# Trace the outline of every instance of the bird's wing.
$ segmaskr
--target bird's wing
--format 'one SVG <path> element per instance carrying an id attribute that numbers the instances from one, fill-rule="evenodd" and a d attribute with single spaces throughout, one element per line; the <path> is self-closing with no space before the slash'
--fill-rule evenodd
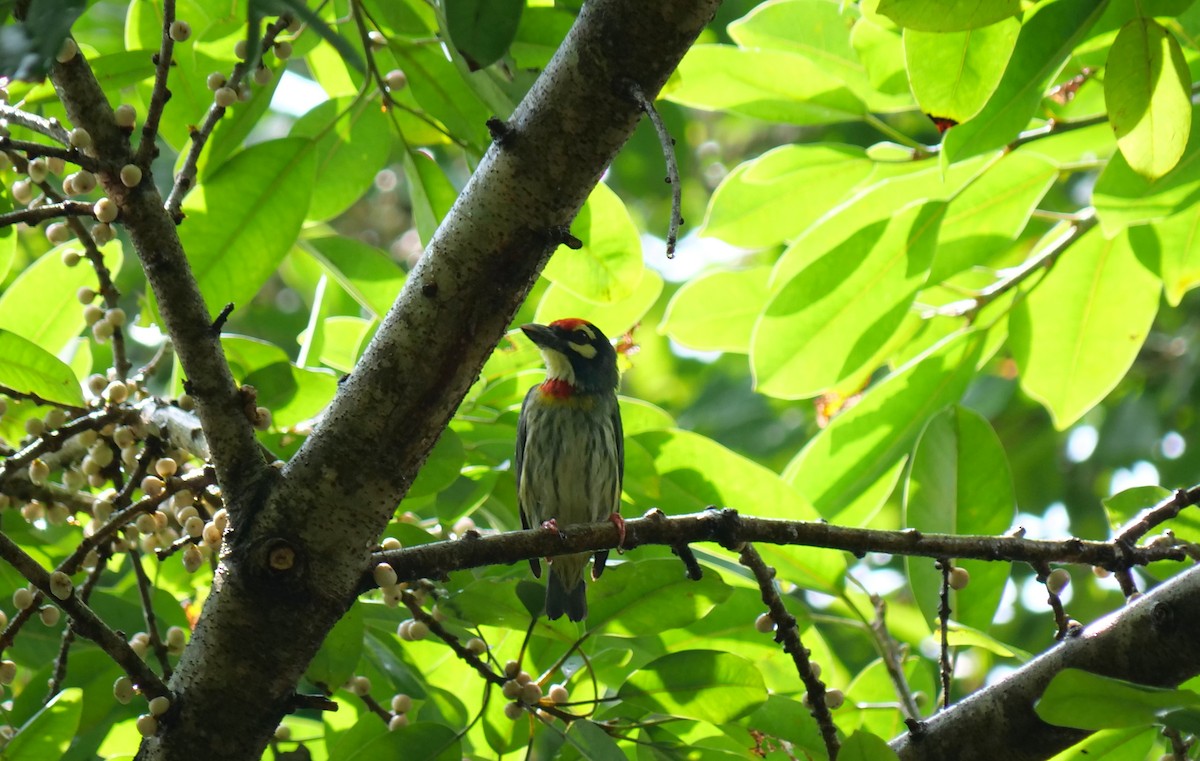
<path id="1" fill-rule="evenodd" d="M 515 467 L 516 487 L 519 511 L 522 527 L 527 530 L 531 528 L 531 519 L 528 510 L 521 500 L 521 485 L 525 444 L 527 432 L 527 409 L 530 405 L 532 396 L 537 390 L 537 385 L 530 388 L 523 401 L 518 423 L 515 453 Z M 530 558 L 529 563 L 535 577 L 540 578 L 541 569 L 539 561 L 535 558 Z"/>
<path id="2" fill-rule="evenodd" d="M 620 494 L 623 486 L 624 458 L 623 426 L 620 412 L 619 401 L 613 406 L 612 417 L 616 447 L 617 467 L 618 471 L 617 488 L 617 508 L 619 508 L 620 500 Z"/>

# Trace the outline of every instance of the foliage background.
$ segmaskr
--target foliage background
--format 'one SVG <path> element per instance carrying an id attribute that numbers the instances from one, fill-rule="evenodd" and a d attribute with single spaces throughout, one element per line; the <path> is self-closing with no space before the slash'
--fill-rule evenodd
<path id="1" fill-rule="evenodd" d="M 1191 129 L 1200 12 L 1186 1 L 996 3 L 996 18 L 961 18 L 938 2 L 728 1 L 657 102 L 678 145 L 686 235 L 674 260 L 662 253 L 671 200 L 657 137 L 643 122 L 571 228 L 584 249 L 559 250 L 512 324 L 584 316 L 625 344 L 626 513 L 659 507 L 671 515 L 727 505 L 751 514 L 875 528 L 1001 534 L 1022 525 L 1031 537 L 1109 538 L 1111 529 L 1167 493 L 1128 487 L 1195 483 L 1195 300 L 1200 143 Z M 274 75 L 220 122 L 205 149 L 179 232 L 212 313 L 235 303 L 222 340 L 238 381 L 254 385 L 275 419 L 262 443 L 286 460 L 356 359 L 490 140 L 484 120 L 509 114 L 570 27 L 578 3 L 326 2 L 316 13 L 373 67 L 360 71 L 309 28 L 295 38 L 289 60 L 265 57 Z M 380 702 L 398 691 L 414 697 L 413 725 L 391 735 L 357 696 L 337 689 L 340 712 L 285 720 L 316 758 L 349 758 L 367 748 L 431 747 L 430 755 L 491 757 L 533 746 L 538 757 L 671 756 L 690 746 L 706 757 L 747 756 L 755 728 L 768 755 L 825 753 L 787 656 L 751 624 L 762 608 L 756 586 L 721 551 L 700 548 L 706 580 L 686 583 L 667 548 L 641 548 L 592 587 L 588 627 L 529 620 L 538 598 L 522 565 L 455 573 L 433 595 L 455 631 L 483 636 L 500 664 L 521 654 L 546 683 L 568 681 L 573 701 L 597 701 L 592 719 L 617 724 L 607 735 L 588 721 L 550 727 L 505 719 L 502 700 L 439 642 L 399 642 L 395 628 L 406 615 L 368 594 L 349 611 L 309 670 L 310 690 L 367 675 Z M 936 694 L 937 573 L 928 561 L 774 547 L 769 552 L 825 681 L 847 695 L 834 720 L 847 738 L 860 728 L 887 739 L 904 731 L 898 699 L 871 629 L 875 594 L 887 597 L 890 633 L 909 648 L 903 667 L 926 715 Z M 496 349 L 386 531 L 407 546 L 479 529 L 519 529 L 510 465 L 518 403 L 541 372 L 537 354 L 516 334 Z M 8 653 L 21 667 L 7 722 L 53 738 L 70 759 L 120 755 L 136 748 L 135 710 L 108 697 L 118 668 L 86 645 L 77 649 L 57 711 L 41 706 L 60 631 L 30 627 Z M 86 268 L 69 269 L 37 228 L 0 229 L 0 327 L 59 357 L 78 380 L 112 365 L 108 345 L 88 339 L 74 291 L 92 280 Z M 955 650 L 954 697 L 968 694 L 1052 643 L 1054 620 L 1032 569 L 966 561 L 973 584 L 952 601 L 964 645 Z M 208 73 L 231 70 L 244 28 L 244 3 L 177 3 L 194 34 L 178 47 L 154 177 L 163 191 L 211 101 Z M 71 29 L 112 101 L 145 111 L 161 34 L 161 8 L 139 1 L 90 3 Z M 148 361 L 163 340 L 138 262 L 122 237 L 105 251 L 129 315 L 134 366 Z M 210 582 L 168 558 L 152 572 L 162 623 L 187 627 Z M 128 560 L 116 559 L 93 604 L 116 629 L 144 629 Z M 50 567 L 78 544 L 79 526 L 22 521 L 7 513 L 3 530 Z M 1122 604 L 1116 584 L 1074 568 L 1067 610 L 1085 623 Z M 67 122 L 51 85 L 11 82 L 8 101 Z M 0 437 L 17 446 L 27 419 L 47 409 L 12 399 L 0 423 Z M 1149 728 L 1103 758 L 1140 758 L 1163 751 Z M 408 81 L 384 110 L 377 75 L 398 68 Z M 181 394 L 179 369 L 149 379 L 153 394 Z M 0 213 L 14 207 L 12 168 L 0 175 Z M 7 568 L 0 572 L 0 599 L 25 582 Z M 1179 570 L 1159 564 L 1142 575 L 1143 586 Z M 962 122 L 941 136 L 927 114 Z M 1191 540 L 1196 524 L 1184 514 L 1174 536 Z M 363 48 L 368 29 L 383 34 L 385 45 Z"/>

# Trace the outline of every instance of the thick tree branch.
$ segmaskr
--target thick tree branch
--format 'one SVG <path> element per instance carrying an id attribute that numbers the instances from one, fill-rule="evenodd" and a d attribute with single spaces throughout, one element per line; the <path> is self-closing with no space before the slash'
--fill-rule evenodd
<path id="1" fill-rule="evenodd" d="M 1063 540 L 1036 540 L 1013 536 L 955 535 L 842 527 L 822 522 L 792 521 L 744 516 L 731 508 L 669 517 L 656 514 L 625 521 L 626 535 L 622 547 L 627 550 L 649 544 L 675 546 L 682 543 L 711 542 L 735 548 L 747 542 L 825 548 L 859 554 L 875 552 L 912 556 L 1018 562 L 1075 564 L 1107 567 L 1126 562 L 1140 565 L 1163 560 L 1183 561 L 1188 557 L 1180 546 L 1158 545 L 1123 549 L 1114 543 L 1071 538 Z M 362 566 L 360 590 L 375 587 L 371 569 L 380 562 L 390 563 L 401 581 L 440 577 L 454 570 L 517 562 L 531 558 L 617 548 L 618 531 L 609 521 L 572 527 L 565 535 L 538 529 L 432 543 L 378 553 Z"/>
<path id="2" fill-rule="evenodd" d="M 1088 732 L 1049 725 L 1039 719 L 1032 708 L 1051 679 L 1064 668 L 1078 668 L 1102 675 L 1161 686 L 1174 686 L 1200 673 L 1200 649 L 1196 645 L 1196 632 L 1200 630 L 1200 569 L 1192 569 L 1167 582 L 1130 605 L 1084 628 L 1078 637 L 1070 637 L 992 687 L 973 694 L 927 721 L 913 724 L 915 731 L 891 742 L 903 761 L 960 761 L 964 759 L 988 759 L 992 761 L 1042 761 L 1086 737 Z"/>
<path id="3" fill-rule="evenodd" d="M 192 639 L 175 670 L 171 685 L 187 692 L 171 727 L 143 744 L 139 759 L 257 758 L 292 699 L 296 683 L 330 628 L 352 602 L 373 544 L 557 244 L 607 166 L 632 132 L 642 111 L 617 85 L 632 80 L 653 98 L 715 11 L 719 0 L 589 0 L 564 43 L 509 121 L 509 139 L 488 151 L 419 262 L 354 372 L 345 379 L 325 415 L 252 520 L 231 524 L 214 585 Z M 161 226 L 149 203 L 133 194 L 122 211 L 149 219 L 134 237 L 135 246 L 160 252 L 142 259 L 157 292 L 168 266 L 182 271 L 171 232 L 165 244 L 143 235 Z M 213 453 L 245 450 L 221 426 L 219 414 L 203 422 Z M 203 380 L 183 355 L 195 319 L 178 315 L 168 323 L 191 381 Z M 220 387 L 207 387 L 208 407 L 226 404 L 223 366 Z M 237 494 L 221 472 L 226 498 L 247 500 L 245 477 Z"/>
<path id="4" fill-rule="evenodd" d="M 120 168 L 134 160 L 126 134 L 116 123 L 114 113 L 83 55 L 76 55 L 67 63 L 53 66 L 51 80 L 72 121 L 90 132 L 96 154 L 103 163 L 98 175 L 106 193 L 119 206 L 122 219 L 136 250 L 195 397 L 221 485 L 232 495 L 231 514 L 238 514 L 243 499 L 254 501 L 256 488 L 268 474 L 250 421 L 244 415 L 240 394 L 222 350 L 218 337 L 210 331 L 211 317 L 187 261 L 174 224 L 164 210 L 162 199 L 153 182 L 143 182 L 134 188 L 126 188 L 119 178 Z"/>

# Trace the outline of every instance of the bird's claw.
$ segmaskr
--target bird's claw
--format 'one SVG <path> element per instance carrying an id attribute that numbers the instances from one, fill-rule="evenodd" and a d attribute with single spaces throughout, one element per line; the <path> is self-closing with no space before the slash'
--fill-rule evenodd
<path id="1" fill-rule="evenodd" d="M 625 521 L 618 512 L 614 512 L 609 515 L 608 519 L 616 528 L 618 532 L 618 543 L 616 548 L 619 554 L 623 554 L 626 535 Z"/>

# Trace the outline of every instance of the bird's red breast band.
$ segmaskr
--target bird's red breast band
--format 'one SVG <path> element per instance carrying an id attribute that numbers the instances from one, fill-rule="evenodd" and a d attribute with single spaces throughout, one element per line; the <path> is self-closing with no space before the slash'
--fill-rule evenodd
<path id="1" fill-rule="evenodd" d="M 584 320 L 579 318 L 563 318 L 550 323 L 550 326 L 561 328 L 568 331 L 572 331 L 588 323 Z"/>
<path id="2" fill-rule="evenodd" d="M 548 379 L 540 385 L 541 394 L 560 399 L 570 398 L 574 393 L 575 389 L 569 382 L 563 379 Z"/>

